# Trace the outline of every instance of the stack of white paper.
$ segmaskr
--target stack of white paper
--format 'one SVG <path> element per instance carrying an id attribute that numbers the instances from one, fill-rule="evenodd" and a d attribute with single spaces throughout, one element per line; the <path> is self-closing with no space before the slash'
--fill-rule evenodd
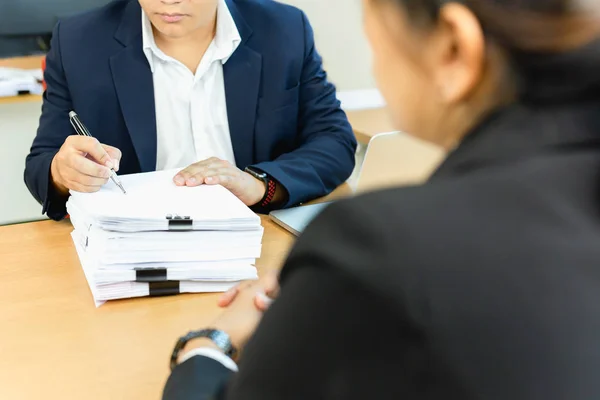
<path id="1" fill-rule="evenodd" d="M 31 70 L 27 70 L 11 68 L 0 67 L 0 97 L 9 97 L 16 96 L 23 93 L 40 94 L 44 91 L 41 82 L 43 78 L 43 74 L 41 69 Z"/>
<path id="2" fill-rule="evenodd" d="M 225 291 L 240 281 L 258 278 L 253 264 L 260 255 L 263 230 L 259 217 L 227 190 L 220 186 L 177 187 L 171 180 L 177 171 L 162 171 L 119 177 L 128 194 L 123 194 L 111 180 L 99 191 L 91 194 L 72 192 L 67 207 L 74 229 L 72 237 L 97 306 L 108 300 L 182 292 L 216 292 Z"/>

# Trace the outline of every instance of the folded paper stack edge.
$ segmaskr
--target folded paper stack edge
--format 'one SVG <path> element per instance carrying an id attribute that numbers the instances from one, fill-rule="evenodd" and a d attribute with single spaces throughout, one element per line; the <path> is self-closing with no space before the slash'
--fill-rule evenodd
<path id="1" fill-rule="evenodd" d="M 221 292 L 244 280 L 258 278 L 254 262 L 260 255 L 263 232 L 259 217 L 227 190 L 220 186 L 176 187 L 171 179 L 177 171 L 155 172 L 121 176 L 121 181 L 128 191 L 126 196 L 110 181 L 96 193 L 71 192 L 67 207 L 74 229 L 72 237 L 96 306 L 110 300 L 138 297 L 173 295 L 181 293 Z"/>

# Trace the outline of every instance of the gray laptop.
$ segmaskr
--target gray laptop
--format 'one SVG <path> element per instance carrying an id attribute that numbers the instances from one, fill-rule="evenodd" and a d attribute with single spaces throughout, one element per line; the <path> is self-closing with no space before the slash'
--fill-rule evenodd
<path id="1" fill-rule="evenodd" d="M 418 183 L 425 180 L 442 160 L 444 156 L 444 151 L 430 144 L 418 140 L 399 132 L 392 132 L 375 135 L 370 141 L 364 158 L 356 184 L 356 193 L 362 193 L 387 187 Z M 301 233 L 304 229 L 329 203 L 317 204 L 276 211 L 270 214 L 272 220 L 297 236 Z"/>
<path id="2" fill-rule="evenodd" d="M 273 211 L 270 214 L 270 218 L 276 223 L 297 236 L 299 236 L 309 223 L 332 202 L 325 202 L 327 203 L 322 203 L 304 206 L 296 207 L 288 209 Z"/>

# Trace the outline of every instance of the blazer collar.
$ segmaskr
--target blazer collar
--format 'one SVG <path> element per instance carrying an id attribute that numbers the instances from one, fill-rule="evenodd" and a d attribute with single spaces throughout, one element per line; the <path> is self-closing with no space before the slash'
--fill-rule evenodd
<path id="1" fill-rule="evenodd" d="M 141 24 L 142 12 L 141 8 L 137 0 L 130 0 L 125 7 L 120 23 L 115 33 L 114 38 L 124 46 L 128 46 L 138 41 L 142 34 L 142 28 Z"/>
<path id="2" fill-rule="evenodd" d="M 244 18 L 238 8 L 235 0 L 225 0 L 225 1 L 239 32 L 241 39 L 241 44 L 245 44 L 249 40 L 253 33 L 253 31 Z"/>
<path id="3" fill-rule="evenodd" d="M 254 162 L 254 154 L 255 138 L 254 131 L 260 86 L 262 78 L 262 55 L 247 44 L 252 35 L 253 31 L 242 15 L 235 0 L 225 0 L 230 12 L 237 27 L 241 38 L 241 43 L 228 61 L 223 67 L 227 105 L 227 112 L 229 120 L 230 134 L 237 166 L 242 169 Z"/>
<path id="4" fill-rule="evenodd" d="M 554 106 L 536 107 L 520 103 L 498 110 L 490 115 L 464 139 L 454 151 L 450 152 L 447 158 L 438 168 L 431 178 L 433 180 L 443 177 L 459 175 L 484 168 L 516 161 L 545 152 L 576 147 L 600 145 L 600 100 L 588 102 L 578 103 L 567 106 Z"/>
<path id="5" fill-rule="evenodd" d="M 497 111 L 490 115 L 463 140 L 456 150 L 452 152 L 432 178 L 453 174 L 491 164 L 495 164 L 530 156 L 536 153 L 553 149 L 600 143 L 600 59 L 600 40 L 595 40 L 584 46 L 569 52 L 557 54 L 544 53 L 524 54 L 513 52 L 511 56 L 514 60 L 516 80 L 519 88 L 518 99 L 514 104 Z"/>
<path id="6" fill-rule="evenodd" d="M 125 124 L 138 158 L 141 172 L 153 171 L 156 166 L 156 118 L 148 118 L 148 115 L 153 115 L 155 110 L 153 80 L 151 71 L 142 49 L 142 10 L 137 0 L 130 0 L 125 6 L 120 24 L 115 33 L 114 37 L 124 47 L 110 57 L 110 65 L 114 84 Z"/>

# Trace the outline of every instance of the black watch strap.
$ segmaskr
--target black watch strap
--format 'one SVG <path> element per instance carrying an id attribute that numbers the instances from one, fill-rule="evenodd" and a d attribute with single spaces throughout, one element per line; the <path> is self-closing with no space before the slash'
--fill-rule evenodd
<path id="1" fill-rule="evenodd" d="M 268 210 L 275 196 L 277 189 L 277 184 L 275 180 L 271 178 L 268 174 L 262 171 L 255 169 L 251 167 L 246 167 L 245 171 L 255 178 L 255 179 L 260 180 L 265 184 L 265 193 L 263 197 L 253 208 L 260 210 Z"/>
<path id="2" fill-rule="evenodd" d="M 237 355 L 238 351 L 233 345 L 228 334 L 223 331 L 215 329 L 205 329 L 197 331 L 192 331 L 185 335 L 179 338 L 174 348 L 171 356 L 170 365 L 172 371 L 177 365 L 180 352 L 190 340 L 201 338 L 208 338 L 220 348 L 224 353 L 226 355 L 233 359 Z"/>

